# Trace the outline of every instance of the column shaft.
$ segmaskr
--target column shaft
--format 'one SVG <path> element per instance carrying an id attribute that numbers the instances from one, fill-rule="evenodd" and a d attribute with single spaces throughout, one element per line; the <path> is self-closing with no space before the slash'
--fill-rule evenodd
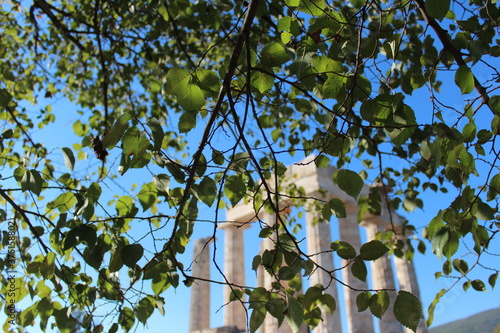
<path id="1" fill-rule="evenodd" d="M 245 275 L 244 244 L 243 231 L 249 225 L 243 225 L 229 224 L 229 223 L 221 227 L 225 230 L 224 269 L 224 274 L 228 282 L 235 285 L 234 287 L 229 285 L 224 286 L 224 300 L 226 303 L 230 301 L 230 297 L 234 289 L 239 289 L 236 286 L 242 286 L 245 285 Z M 245 330 L 247 320 L 246 309 L 242 302 L 238 300 L 235 300 L 225 305 L 224 310 L 224 326 L 235 327 L 241 330 Z"/>
<path id="2" fill-rule="evenodd" d="M 190 332 L 206 329 L 210 328 L 210 282 L 199 280 L 195 280 L 191 288 L 190 326 Z M 192 271 L 192 276 L 196 278 L 209 279 L 210 277 L 210 255 L 209 246 L 210 238 L 202 238 L 195 241 L 194 245 Z"/>
<path id="3" fill-rule="evenodd" d="M 413 262 L 401 258 L 395 257 L 395 262 L 396 272 L 399 284 L 400 290 L 405 290 L 420 298 L 420 293 Z M 421 318 L 418 325 L 416 333 L 427 333 L 427 328 L 425 324 L 425 319 Z M 414 332 L 410 329 L 405 327 L 405 332 L 408 333 Z"/>
<path id="4" fill-rule="evenodd" d="M 263 328 L 262 332 L 269 333 L 292 333 L 292 330 L 285 318 L 281 326 L 278 326 L 278 320 L 272 316 L 268 313 L 266 317 L 262 326 Z M 270 275 L 267 271 L 263 270 L 261 271 L 264 275 L 264 278 L 258 280 L 262 280 L 265 288 L 269 291 L 273 292 L 272 284 L 276 281 L 275 277 Z M 275 243 L 278 235 L 274 232 L 271 236 L 263 240 L 262 251 L 266 250 L 271 250 L 275 249 Z M 277 219 L 276 215 L 265 212 L 264 211 L 263 218 L 264 221 L 268 226 L 273 227 L 276 225 Z M 304 324 L 299 328 L 298 333 L 308 333 L 308 326 Z M 287 285 L 286 281 L 279 281 L 286 289 Z"/>
<path id="5" fill-rule="evenodd" d="M 325 288 L 324 292 L 333 296 L 338 304 L 338 299 L 336 286 L 336 282 L 330 274 L 334 274 L 333 256 L 331 252 L 322 252 L 325 251 L 330 251 L 331 237 L 330 222 L 321 219 L 321 214 L 310 212 L 306 212 L 306 222 L 307 240 L 308 254 L 318 254 L 311 258 L 319 267 L 310 275 L 310 285 L 313 286 L 317 284 L 321 284 Z M 313 331 L 315 333 L 337 333 L 342 332 L 339 307 L 332 316 L 324 311 L 322 314 L 322 320 Z"/>
<path id="6" fill-rule="evenodd" d="M 344 294 L 346 309 L 346 313 L 349 333 L 357 333 L 374 332 L 373 318 L 369 311 L 359 312 L 356 303 L 356 297 L 360 292 L 346 287 L 344 290 Z M 340 239 L 352 245 L 358 253 L 361 246 L 361 242 L 359 230 L 359 226 L 357 221 L 358 209 L 354 207 L 346 207 L 347 211 L 347 217 L 338 219 L 340 235 Z M 343 282 L 349 286 L 358 290 L 368 289 L 367 283 L 355 278 L 352 274 L 350 269 L 342 269 L 343 278 Z M 342 260 L 342 266 L 347 265 L 347 260 Z"/>
<path id="7" fill-rule="evenodd" d="M 386 254 L 384 256 L 371 262 L 372 284 L 374 289 L 395 289 L 395 284 L 393 271 L 390 259 Z M 396 292 L 388 292 L 391 298 L 389 307 L 380 321 L 380 332 L 387 333 L 403 333 L 402 325 L 396 319 L 393 311 L 393 307 L 396 296 Z M 374 218 L 369 221 L 364 221 L 368 241 L 375 239 L 376 234 L 379 230 L 384 225 L 383 221 L 376 221 Z"/>

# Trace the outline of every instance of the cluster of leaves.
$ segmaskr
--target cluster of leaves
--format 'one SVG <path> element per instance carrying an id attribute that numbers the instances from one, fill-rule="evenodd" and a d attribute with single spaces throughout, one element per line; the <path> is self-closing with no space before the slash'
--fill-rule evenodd
<path id="1" fill-rule="evenodd" d="M 89 332 L 129 330 L 138 322 L 145 324 L 155 309 L 163 313 L 163 291 L 178 286 L 181 275 L 187 282 L 193 279 L 179 258 L 192 238 L 201 205 L 217 210 L 248 199 L 277 213 L 282 197 L 301 205 L 307 199 L 299 187 L 275 190 L 291 156 L 317 154 L 316 165 L 322 167 L 335 163 L 339 170 L 333 180 L 344 192 L 358 200 L 361 213 L 379 214 L 383 210 L 423 208 L 423 191 L 456 193 L 456 198 L 426 225 L 422 236 L 430 241 L 433 254 L 446 259 L 440 274 L 482 291 L 487 285 L 479 278 L 471 278 L 472 272 L 490 252 L 489 246 L 498 232 L 497 209 L 500 187 L 496 138 L 500 131 L 500 97 L 496 95 L 500 74 L 492 63 L 500 56 L 498 33 L 500 10 L 496 2 L 487 0 L 453 1 L 433 0 L 393 1 L 253 0 L 249 2 L 168 0 L 113 2 L 101 0 L 48 1 L 36 0 L 29 6 L 16 0 L 0 8 L 0 56 L 0 102 L 1 114 L 0 161 L 2 177 L 0 222 L 14 227 L 19 266 L 28 276 L 18 280 L 14 303 L 31 296 L 34 303 L 3 329 L 18 326 L 18 330 L 38 322 L 42 330 L 69 332 L 79 326 Z M 310 273 L 314 266 L 285 227 L 283 219 L 272 230 L 262 229 L 265 237 L 278 232 L 282 238 L 274 252 L 265 253 L 253 262 L 289 286 L 271 290 L 247 287 L 251 310 L 250 329 L 255 331 L 268 313 L 296 329 L 304 322 L 315 327 L 322 311 L 333 312 L 336 302 L 318 286 L 312 286 L 300 297 L 295 276 Z M 353 275 L 366 281 L 365 261 L 379 258 L 386 250 L 409 259 L 414 255 L 411 243 L 404 245 L 393 229 L 357 251 L 346 242 L 334 242 L 331 250 L 350 262 Z M 63 125 L 70 119 L 78 143 L 48 147 L 35 129 Z M 393 308 L 398 321 L 414 330 L 419 321 L 408 314 L 421 306 L 416 297 L 400 290 Z M 387 291 L 369 292 L 359 293 L 358 307 L 381 317 L 388 307 Z M 343 217 L 347 208 L 336 198 L 320 206 L 324 218 Z M 467 245 L 472 238 L 473 263 L 457 257 L 460 241 Z M 52 110 L 58 99 L 72 101 L 66 114 Z M 2 248 L 9 248 L 12 234 L 2 227 Z M 365 180 L 381 185 L 360 196 Z M 429 91 L 428 108 L 419 106 L 423 89 Z M 499 271 L 495 266 L 487 281 L 494 287 Z M 109 301 L 116 316 L 100 313 Z M 445 289 L 431 303 L 428 323 L 432 322 L 432 311 Z M 1 270 L 9 266 L 8 257 L 0 259 Z M 445 90 L 454 96 L 451 101 L 438 93 Z M 1 295 L 8 295 L 8 283 L 2 283 Z M 136 179 L 127 190 L 127 175 Z M 215 236 L 218 219 L 216 212 L 212 231 Z M 122 272 L 129 275 L 129 282 L 119 277 Z M 456 87 L 442 86 L 446 79 Z"/>

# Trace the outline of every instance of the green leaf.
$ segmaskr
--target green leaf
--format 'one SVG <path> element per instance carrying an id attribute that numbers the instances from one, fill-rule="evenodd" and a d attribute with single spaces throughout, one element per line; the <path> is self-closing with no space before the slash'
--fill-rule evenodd
<path id="1" fill-rule="evenodd" d="M 116 272 L 120 270 L 123 266 L 123 260 L 122 262 L 121 252 L 117 250 L 112 254 L 109 262 L 108 269 L 111 272 Z"/>
<path id="2" fill-rule="evenodd" d="M 95 229 L 92 226 L 88 225 L 80 225 L 79 227 L 75 228 L 75 229 L 77 233 L 78 239 L 80 242 L 84 242 L 86 243 L 88 247 L 94 247 L 96 243 L 97 239 L 97 233 Z"/>
<path id="3" fill-rule="evenodd" d="M 488 282 L 493 290 L 493 287 L 494 289 L 499 273 L 497 272 L 491 275 L 490 276 L 488 280 Z"/>
<path id="4" fill-rule="evenodd" d="M 283 233 L 278 236 L 278 243 L 281 249 L 292 252 L 296 250 L 296 248 L 295 241 L 296 241 L 292 235 L 287 233 Z"/>
<path id="5" fill-rule="evenodd" d="M 369 306 L 371 313 L 380 319 L 381 319 L 383 315 L 386 311 L 388 308 L 390 304 L 390 298 L 388 292 L 384 290 L 383 290 L 378 292 L 378 293 L 371 296 L 369 302 Z"/>
<path id="6" fill-rule="evenodd" d="M 168 90 L 171 92 L 177 97 L 177 101 L 181 107 L 183 107 L 186 111 L 193 110 L 199 110 L 205 103 L 205 98 L 203 93 L 201 89 L 197 85 L 192 83 L 191 74 L 187 70 L 179 68 L 173 68 L 168 71 L 166 78 L 167 80 Z"/>
<path id="7" fill-rule="evenodd" d="M 167 194 L 169 191 L 170 182 L 170 178 L 168 175 L 164 174 L 158 174 L 153 177 L 153 182 L 155 185 L 155 186 L 159 193 L 160 192 Z"/>
<path id="8" fill-rule="evenodd" d="M 278 272 L 278 276 L 280 280 L 284 280 L 287 281 L 293 279 L 297 273 L 292 268 L 287 266 L 282 266 L 284 267 L 280 267 Z"/>
<path id="9" fill-rule="evenodd" d="M 70 148 L 64 147 L 66 148 L 62 148 L 63 155 L 64 159 L 65 166 L 71 171 L 75 170 L 74 169 L 75 162 L 75 158 L 73 152 Z"/>
<path id="10" fill-rule="evenodd" d="M 262 259 L 261 255 L 257 255 L 253 258 L 252 263 L 252 270 L 257 271 L 257 270 L 261 263 Z"/>
<path id="11" fill-rule="evenodd" d="M 309 287 L 304 295 L 304 300 L 303 302 L 304 310 L 308 312 L 313 310 L 316 306 L 319 301 L 319 300 L 322 295 L 323 287 L 321 284 L 317 284 L 317 285 Z"/>
<path id="12" fill-rule="evenodd" d="M 468 122 L 464 127 L 462 131 L 462 135 L 464 140 L 464 142 L 468 143 L 473 141 L 475 139 L 477 130 L 476 125 L 473 123 L 475 122 Z"/>
<path id="13" fill-rule="evenodd" d="M 115 147 L 122 138 L 127 128 L 128 122 L 131 118 L 131 114 L 125 113 L 120 116 L 115 123 L 108 132 L 104 135 L 102 140 L 102 144 L 105 149 L 111 149 Z"/>
<path id="14" fill-rule="evenodd" d="M 138 194 L 139 203 L 140 203 L 144 211 L 148 210 L 150 208 L 156 203 L 157 199 L 157 190 L 155 184 L 152 182 L 148 183 L 146 183 L 142 186 L 141 190 Z"/>
<path id="15" fill-rule="evenodd" d="M 434 311 L 436 306 L 439 302 L 441 298 L 447 291 L 446 289 L 441 289 L 436 295 L 434 299 L 431 303 L 428 308 L 428 314 L 426 324 L 429 328 L 432 324 L 434 319 Z"/>
<path id="16" fill-rule="evenodd" d="M 266 316 L 266 312 L 265 308 L 254 308 L 250 316 L 250 332 L 252 333 L 256 332 L 258 328 L 262 325 Z"/>
<path id="17" fill-rule="evenodd" d="M 496 175 L 492 177 L 490 181 L 488 190 L 487 199 L 489 201 L 494 200 L 500 193 L 500 174 L 496 174 Z"/>
<path id="18" fill-rule="evenodd" d="M 52 278 L 54 274 L 55 268 L 55 253 L 53 252 L 49 252 L 45 257 L 40 268 L 40 272 L 42 275 L 44 279 L 48 280 Z"/>
<path id="19" fill-rule="evenodd" d="M 333 314 L 336 309 L 336 303 L 335 299 L 332 295 L 328 294 L 324 294 L 320 296 L 319 300 L 321 308 L 326 312 L 330 314 Z"/>
<path id="20" fill-rule="evenodd" d="M 202 89 L 215 92 L 219 91 L 219 88 L 221 80 L 220 81 L 219 77 L 216 72 L 202 68 L 197 68 L 195 74 L 196 76 Z"/>
<path id="21" fill-rule="evenodd" d="M 470 281 L 466 281 L 462 284 L 464 285 L 462 286 L 464 291 L 467 291 L 470 287 L 471 283 Z"/>
<path id="22" fill-rule="evenodd" d="M 494 95 L 496 96 L 491 96 L 488 104 L 491 109 L 496 115 L 500 115 L 500 96 L 498 95 Z"/>
<path id="23" fill-rule="evenodd" d="M 396 318 L 400 323 L 416 332 L 417 326 L 423 315 L 422 311 L 422 307 L 420 302 L 418 298 L 412 294 L 406 291 L 402 290 L 398 292 L 398 295 L 394 304 L 394 313 Z"/>
<path id="24" fill-rule="evenodd" d="M 375 260 L 381 257 L 390 250 L 384 245 L 384 244 L 377 240 L 373 240 L 369 242 L 362 245 L 360 249 L 360 255 L 361 259 L 366 260 Z"/>
<path id="25" fill-rule="evenodd" d="M 362 312 L 369 308 L 370 300 L 371 296 L 372 296 L 370 292 L 366 291 L 367 292 L 363 292 L 357 295 L 356 299 L 356 303 L 358 311 L 358 312 Z"/>
<path id="26" fill-rule="evenodd" d="M 291 60 L 291 58 L 284 47 L 280 43 L 272 42 L 263 47 L 261 51 L 260 57 L 262 65 L 272 67 L 278 67 Z"/>
<path id="27" fill-rule="evenodd" d="M 118 330 L 119 329 L 119 325 L 117 323 L 113 323 L 113 324 L 110 329 L 109 332 L 110 333 L 116 333 Z"/>
<path id="28" fill-rule="evenodd" d="M 177 96 L 179 105 L 185 109 L 186 111 L 193 110 L 197 111 L 201 109 L 205 103 L 205 97 L 202 90 L 198 86 L 194 84 L 189 84 L 185 87 L 184 87 L 178 91 Z"/>
<path id="29" fill-rule="evenodd" d="M 143 156 L 143 155 L 150 144 L 149 140 L 145 137 L 145 133 L 141 131 L 136 127 L 131 127 L 125 133 L 122 141 L 123 147 L 123 151 L 126 156 L 132 156 L 134 155 L 139 157 Z"/>
<path id="30" fill-rule="evenodd" d="M 440 259 L 442 258 L 444 247 L 447 243 L 449 238 L 449 232 L 448 228 L 444 227 L 439 228 L 432 238 L 432 250 L 435 255 Z"/>
<path id="31" fill-rule="evenodd" d="M 478 279 L 474 279 L 476 280 L 472 280 L 471 283 L 472 287 L 477 291 L 486 291 L 485 283 Z"/>
<path id="32" fill-rule="evenodd" d="M 425 3 L 425 9 L 428 15 L 436 19 L 440 20 L 444 18 L 450 8 L 451 1 L 449 0 L 426 0 Z"/>
<path id="33" fill-rule="evenodd" d="M 356 259 L 352 265 L 351 267 L 351 271 L 354 277 L 364 282 L 366 282 L 367 272 L 367 268 L 365 262 L 362 260 Z"/>
<path id="34" fill-rule="evenodd" d="M 347 80 L 344 76 L 340 75 L 341 74 L 333 73 L 335 74 L 330 74 L 327 79 L 323 85 L 323 89 L 322 96 L 325 99 L 335 99 L 341 90 L 345 89 L 345 87 Z"/>
<path id="35" fill-rule="evenodd" d="M 443 254 L 449 259 L 455 254 L 458 249 L 459 245 L 459 236 L 458 232 L 454 231 L 450 231 L 448 240 L 442 249 Z"/>
<path id="36" fill-rule="evenodd" d="M 494 212 L 492 208 L 487 204 L 481 201 L 477 202 L 473 205 L 473 214 L 476 218 L 487 221 L 495 219 L 494 218 Z"/>
<path id="37" fill-rule="evenodd" d="M 33 323 L 38 314 L 37 303 L 34 303 L 34 304 L 23 311 L 19 314 L 19 321 L 21 326 L 23 327 L 27 327 L 33 325 Z M 13 326 L 15 325 L 10 324 Z M 11 321 L 14 322 L 14 320 Z"/>
<path id="38" fill-rule="evenodd" d="M 336 251 L 337 255 L 343 259 L 347 259 L 346 260 L 355 258 L 356 256 L 356 251 L 349 243 L 341 241 L 336 241 L 330 244 L 330 246 L 333 251 Z"/>
<path id="39" fill-rule="evenodd" d="M 463 275 L 467 273 L 469 269 L 467 262 L 461 259 L 455 258 L 452 263 L 454 269 L 461 273 Z"/>
<path id="40" fill-rule="evenodd" d="M 121 253 L 121 258 L 123 263 L 129 267 L 133 268 L 140 259 L 142 258 L 144 250 L 143 247 L 139 244 L 133 244 L 131 245 L 127 245 L 122 248 Z"/>
<path id="41" fill-rule="evenodd" d="M 136 314 L 137 318 L 141 323 L 146 324 L 149 317 L 153 314 L 155 301 L 152 297 L 144 297 L 144 298 L 140 300 L 138 304 L 134 309 L 134 313 Z"/>
<path id="42" fill-rule="evenodd" d="M 166 76 L 167 83 L 169 90 L 173 91 L 175 95 L 176 92 L 177 94 L 177 90 L 188 85 L 189 84 L 191 80 L 191 76 L 189 72 L 185 69 L 181 68 L 173 68 L 168 71 L 168 72 Z"/>
<path id="43" fill-rule="evenodd" d="M 346 169 L 341 169 L 336 172 L 333 177 L 334 181 L 337 185 L 342 190 L 355 199 L 356 199 L 362 189 L 364 184 L 363 179 L 359 175 L 359 174 L 353 171 Z"/>
<path id="44" fill-rule="evenodd" d="M 121 196 L 117 201 L 115 205 L 116 210 L 118 215 L 124 217 L 128 217 L 135 216 L 138 210 L 134 203 L 132 198 L 129 196 Z"/>
<path id="45" fill-rule="evenodd" d="M 297 9 L 307 14 L 313 15 L 314 16 L 318 16 L 323 14 L 326 7 L 325 1 L 323 0 L 300 0 Z"/>
<path id="46" fill-rule="evenodd" d="M 302 307 L 300 303 L 291 295 L 287 295 L 288 306 L 286 310 L 285 317 L 290 327 L 294 333 L 298 332 L 303 322 L 304 312 Z"/>
<path id="47" fill-rule="evenodd" d="M 155 118 L 150 118 L 147 123 L 151 131 L 151 134 L 153 138 L 154 145 L 153 146 L 153 150 L 158 151 L 161 149 L 163 141 L 165 134 L 161 125 L 159 121 Z"/>
<path id="48" fill-rule="evenodd" d="M 21 189 L 24 191 L 30 191 L 38 196 L 39 196 L 43 188 L 43 184 L 44 182 L 40 175 L 38 171 L 37 171 L 33 169 L 31 170 L 26 170 L 22 176 L 22 178 L 20 182 L 21 184 Z M 72 193 L 64 197 L 64 198 L 68 197 L 72 195 Z M 58 203 L 60 202 L 59 200 Z"/>
<path id="49" fill-rule="evenodd" d="M 57 208 L 61 214 L 62 214 L 73 208 L 76 202 L 76 198 L 74 194 L 71 192 L 65 192 L 60 195 L 53 201 L 48 203 L 47 206 L 48 209 L 52 209 Z"/>
<path id="50" fill-rule="evenodd" d="M 347 215 L 345 205 L 343 201 L 337 198 L 333 198 L 335 199 L 331 199 L 328 203 L 329 206 L 334 213 L 335 217 L 340 218 L 345 218 Z"/>
<path id="51" fill-rule="evenodd" d="M 134 326 L 135 320 L 135 315 L 132 309 L 128 308 L 129 307 L 125 307 L 120 310 L 120 314 L 118 320 L 123 329 L 127 332 Z"/>
<path id="52" fill-rule="evenodd" d="M 200 200 L 204 203 L 210 207 L 213 203 L 215 199 L 217 196 L 217 187 L 215 181 L 211 178 L 207 176 L 203 178 L 203 179 L 200 183 L 197 189 L 197 194 Z"/>
<path id="53" fill-rule="evenodd" d="M 246 193 L 246 186 L 242 175 L 230 175 L 226 180 L 224 184 L 224 192 L 231 203 L 234 206 L 243 198 Z"/>
<path id="54" fill-rule="evenodd" d="M 269 227 L 263 227 L 259 233 L 259 238 L 267 238 L 271 236 L 274 232 L 273 228 Z"/>
<path id="55" fill-rule="evenodd" d="M 196 120 L 197 112 L 184 111 L 179 118 L 178 127 L 180 133 L 187 133 L 196 127 Z"/>
<path id="56" fill-rule="evenodd" d="M 261 93 L 263 93 L 273 88 L 274 82 L 274 78 L 271 76 L 261 72 L 257 71 L 251 73 L 251 85 Z"/>
<path id="57" fill-rule="evenodd" d="M 364 6 L 365 2 L 365 0 L 353 0 L 352 3 L 355 8 L 359 9 Z"/>
<path id="58" fill-rule="evenodd" d="M 468 66 L 464 65 L 461 65 L 457 70 L 455 74 L 455 79 L 454 79 L 456 84 L 460 89 L 462 94 L 466 94 L 471 93 L 474 89 L 474 77 L 471 71 Z M 440 0 L 434 0 L 437 1 L 442 1 Z"/>

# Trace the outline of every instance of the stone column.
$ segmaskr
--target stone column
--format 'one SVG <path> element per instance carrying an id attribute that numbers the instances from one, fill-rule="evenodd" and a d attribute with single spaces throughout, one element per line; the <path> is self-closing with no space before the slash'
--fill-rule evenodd
<path id="1" fill-rule="evenodd" d="M 393 271 L 390 259 L 386 254 L 384 256 L 371 262 L 371 269 L 373 289 L 391 289 L 395 290 L 395 284 Z M 380 321 L 380 332 L 387 333 L 402 333 L 403 331 L 402 325 L 396 320 L 393 310 L 393 306 L 395 301 L 396 295 L 395 291 L 388 291 L 391 298 L 390 305 Z M 379 216 L 370 216 L 362 222 L 365 227 L 368 241 L 375 239 L 377 231 L 385 230 L 386 222 Z"/>
<path id="2" fill-rule="evenodd" d="M 395 257 L 394 258 L 397 278 L 399 283 L 399 289 L 407 291 L 420 298 L 420 293 L 418 284 L 414 265 L 412 261 L 409 261 L 403 258 Z M 416 333 L 428 333 L 424 318 L 420 318 Z M 401 240 L 406 241 L 406 236 L 404 235 L 398 230 L 398 235 Z M 412 330 L 408 328 L 404 328 L 406 333 L 412 333 Z"/>
<path id="3" fill-rule="evenodd" d="M 267 273 L 264 268 L 262 264 L 260 264 L 257 269 L 257 285 L 258 287 L 262 287 L 268 289 L 266 278 Z M 267 238 L 261 241 L 260 248 L 260 254 L 262 255 L 266 248 L 270 244 L 266 243 Z M 266 328 L 265 321 L 261 326 L 258 331 L 260 333 L 270 333 L 266 331 Z"/>
<path id="4" fill-rule="evenodd" d="M 241 286 L 245 285 L 245 271 L 244 248 L 244 242 L 243 231 L 249 227 L 249 223 L 243 224 L 235 222 L 227 222 L 218 226 L 225 231 L 224 257 L 224 273 L 225 277 L 230 284 Z M 224 308 L 224 326 L 233 327 L 242 330 L 246 330 L 247 317 L 245 307 L 241 301 L 237 300 L 230 302 L 230 297 L 233 289 L 238 287 L 226 285 L 224 288 L 224 302 L 227 303 Z"/>
<path id="5" fill-rule="evenodd" d="M 336 281 L 332 279 L 330 274 L 334 274 L 334 268 L 332 251 L 330 253 L 331 236 L 330 223 L 321 218 L 321 213 L 307 211 L 306 216 L 307 247 L 309 255 L 317 254 L 311 258 L 319 267 L 310 275 L 310 285 L 313 286 L 317 284 L 321 284 L 325 288 L 324 293 L 332 295 L 339 304 L 337 294 Z M 322 320 L 313 331 L 315 333 L 337 333 L 342 332 L 339 305 L 332 316 L 324 311 L 322 314 Z"/>
<path id="6" fill-rule="evenodd" d="M 190 324 L 189 332 L 192 332 L 210 328 L 210 283 L 207 281 L 199 280 L 195 280 L 191 288 Z M 206 279 L 210 279 L 210 257 L 209 244 L 213 238 L 208 237 L 208 238 L 197 239 L 194 244 L 192 271 L 192 276 L 196 278 Z"/>
<path id="7" fill-rule="evenodd" d="M 292 330 L 285 318 L 281 326 L 278 326 L 278 320 L 269 314 L 267 314 L 263 324 L 259 330 L 259 332 L 264 333 L 292 333 Z M 258 278 L 258 281 L 262 281 L 264 287 L 269 291 L 273 292 L 272 286 L 276 279 L 263 269 L 259 271 L 263 274 L 263 278 Z M 276 244 L 277 234 L 273 233 L 272 235 L 262 241 L 261 251 L 270 250 L 275 249 Z M 277 218 L 276 214 L 272 214 L 264 211 L 262 218 L 267 225 L 271 227 L 275 226 L 277 222 Z M 303 324 L 299 329 L 298 333 L 306 333 L 309 331 L 307 325 Z M 286 289 L 287 285 L 286 281 L 280 281 L 281 285 L 283 285 Z"/>
<path id="8" fill-rule="evenodd" d="M 262 332 L 271 333 L 282 332 L 284 326 L 289 326 L 284 323 L 281 328 L 278 328 L 278 320 L 272 316 L 268 313 L 262 325 Z M 260 270 L 263 274 L 263 278 L 261 278 L 263 282 L 263 287 L 267 289 L 268 291 L 272 291 L 272 285 L 275 280 L 265 269 Z M 262 253 L 266 250 L 271 250 L 275 248 L 276 234 L 277 233 L 273 233 L 272 235 L 262 241 Z M 272 214 L 264 211 L 262 219 L 267 226 L 274 227 L 277 219 L 276 214 Z"/>
<path id="9" fill-rule="evenodd" d="M 356 303 L 356 297 L 361 292 L 345 287 L 344 292 L 348 330 L 349 333 L 357 333 L 374 332 L 373 318 L 370 311 L 359 312 Z M 361 242 L 359 230 L 359 225 L 357 220 L 358 212 L 357 207 L 346 204 L 346 218 L 339 218 L 338 220 L 340 236 L 340 239 L 352 245 L 358 253 L 361 246 Z M 348 268 L 342 270 L 343 280 L 344 283 L 353 288 L 359 290 L 368 289 L 367 283 L 356 278 L 352 275 L 351 270 Z M 343 259 L 342 264 L 343 268 L 347 264 L 348 260 Z"/>

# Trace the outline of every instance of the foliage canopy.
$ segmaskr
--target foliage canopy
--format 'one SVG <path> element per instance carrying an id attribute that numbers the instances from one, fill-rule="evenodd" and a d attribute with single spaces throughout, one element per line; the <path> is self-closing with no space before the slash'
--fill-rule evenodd
<path id="1" fill-rule="evenodd" d="M 484 280 L 468 278 L 469 272 L 480 264 L 499 228 L 497 213 L 500 186 L 497 137 L 500 133 L 500 109 L 498 59 L 500 55 L 500 10 L 496 1 L 405 0 L 343 1 L 303 0 L 200 1 L 178 0 L 119 1 L 91 0 L 54 1 L 36 0 L 29 4 L 14 0 L 1 6 L 0 25 L 0 100 L 2 133 L 0 142 L 2 246 L 9 253 L 0 260 L 1 269 L 10 267 L 9 251 L 15 250 L 20 259 L 15 266 L 27 275 L 17 279 L 16 303 L 30 296 L 34 303 L 4 324 L 4 331 L 38 323 L 43 330 L 69 332 L 79 325 L 87 332 L 129 330 L 138 323 L 145 323 L 154 311 L 163 311 L 162 292 L 192 278 L 179 258 L 197 225 L 199 207 L 210 207 L 215 211 L 249 198 L 263 204 L 257 208 L 278 212 L 279 197 L 293 194 L 297 205 L 306 200 L 297 189 L 285 188 L 273 193 L 265 184 L 283 176 L 289 158 L 315 154 L 317 167 L 334 164 L 339 170 L 334 179 L 338 186 L 358 201 L 361 213 L 424 208 L 423 191 L 452 192 L 456 198 L 428 222 L 421 237 L 428 240 L 434 254 L 445 261 L 441 274 L 480 291 L 494 287 L 499 268 L 494 266 Z M 336 252 L 358 263 L 378 258 L 389 248 L 391 254 L 412 258 L 414 249 L 392 238 L 390 229 L 381 242 L 364 245 L 366 252 L 349 256 L 349 243 Z M 289 295 L 277 303 L 314 327 L 319 312 L 312 311 L 303 317 L 307 302 L 320 302 L 333 311 L 332 299 L 310 290 L 311 299 Z M 47 148 L 38 130 L 61 122 L 70 122 L 80 144 Z M 415 330 L 416 323 L 410 312 L 420 310 L 417 298 L 401 290 L 394 308 L 398 321 Z M 310 273 L 308 257 L 293 247 L 277 250 L 296 254 L 304 263 L 281 277 Z M 374 294 L 381 304 L 364 307 L 380 318 L 387 308 L 386 290 Z M 249 329 L 256 330 L 269 310 L 254 304 Z M 461 241 L 476 255 L 470 263 L 455 255 Z M 321 209 L 326 219 L 346 209 L 337 201 Z M 261 288 L 247 287 L 250 300 L 274 297 Z M 72 101 L 71 110 L 52 110 L 52 104 L 61 99 Z M 116 316 L 99 316 L 99 304 L 111 304 Z M 366 196 L 358 195 L 365 181 L 380 184 Z M 120 185 L 121 179 L 131 174 L 138 179 L 130 190 Z M 8 275 L 3 275 L 2 293 L 8 313 Z M 293 238 L 284 219 L 273 230 Z M 441 291 L 429 309 L 428 321 L 432 323 L 432 309 L 446 290 Z M 117 277 L 119 272 L 127 271 L 129 280 Z M 67 313 L 83 313 L 78 318 Z"/>

